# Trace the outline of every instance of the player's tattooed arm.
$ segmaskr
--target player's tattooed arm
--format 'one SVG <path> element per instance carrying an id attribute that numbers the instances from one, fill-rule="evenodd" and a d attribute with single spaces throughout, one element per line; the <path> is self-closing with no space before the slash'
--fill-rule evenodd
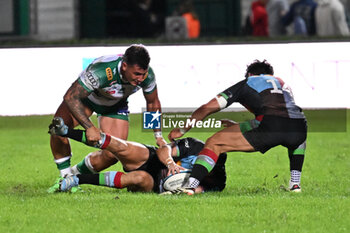
<path id="1" fill-rule="evenodd" d="M 85 129 L 87 129 L 93 126 L 94 126 L 85 112 L 86 108 L 82 102 L 82 99 L 87 97 L 90 93 L 81 85 L 76 80 L 71 86 L 66 93 L 64 97 L 64 100 L 67 105 L 69 109 L 73 115 Z"/>

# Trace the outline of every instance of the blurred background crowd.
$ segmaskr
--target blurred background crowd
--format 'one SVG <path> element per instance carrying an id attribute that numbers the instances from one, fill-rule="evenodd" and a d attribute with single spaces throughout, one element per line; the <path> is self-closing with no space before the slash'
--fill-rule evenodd
<path id="1" fill-rule="evenodd" d="M 350 13 L 350 0 L 58 0 L 0 0 L 0 41 L 20 39 L 38 40 L 42 41 L 99 38 L 142 38 L 189 39 L 219 37 L 248 37 L 277 38 L 286 36 L 319 37 L 349 37 Z"/>

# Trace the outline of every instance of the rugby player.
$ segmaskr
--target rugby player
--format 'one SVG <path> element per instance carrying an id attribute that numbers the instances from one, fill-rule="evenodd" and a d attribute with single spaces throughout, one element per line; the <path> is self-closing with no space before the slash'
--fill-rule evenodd
<path id="1" fill-rule="evenodd" d="M 94 147 L 107 150 L 113 154 L 121 163 L 125 172 L 112 171 L 94 174 L 79 174 L 60 179 L 56 186 L 56 191 L 68 191 L 81 184 L 86 184 L 101 185 L 120 189 L 126 188 L 130 191 L 138 191 L 147 192 L 151 191 L 158 192 L 162 192 L 162 179 L 171 174 L 174 174 L 184 169 L 191 169 L 198 153 L 202 150 L 204 143 L 194 138 L 186 138 L 172 142 L 170 145 L 163 146 L 159 149 L 153 146 L 144 145 L 136 142 L 126 141 L 112 136 L 108 134 L 102 133 L 99 142 L 88 141 L 86 134 L 86 130 L 71 129 L 66 126 L 62 118 L 56 117 L 48 128 L 51 135 L 58 135 L 63 137 L 67 137 Z M 226 182 L 226 174 L 225 170 L 226 154 L 224 153 L 220 155 L 217 163 L 213 170 L 203 179 L 200 185 L 196 187 L 195 192 L 216 191 L 221 191 L 225 188 Z"/>
<path id="2" fill-rule="evenodd" d="M 274 76 L 273 68 L 266 60 L 262 61 L 256 60 L 248 66 L 246 72 L 245 79 L 232 86 L 220 93 L 214 98 L 194 111 L 190 119 L 198 121 L 203 119 L 209 115 L 227 107 L 237 101 L 255 115 L 255 119 L 245 122 L 239 124 L 232 121 L 226 123 L 226 128 L 216 133 L 206 140 L 204 148 L 199 154 L 195 163 L 188 181 L 179 191 L 183 193 L 190 193 L 211 170 L 215 165 L 221 153 L 236 151 L 252 152 L 257 151 L 264 153 L 273 147 L 281 145 L 287 148 L 290 162 L 290 173 L 289 190 L 295 192 L 301 192 L 300 182 L 306 146 L 307 128 L 307 122 L 301 108 L 295 104 L 291 89 L 286 85 L 282 79 Z M 183 136 L 192 126 L 185 128 L 176 128 L 171 131 L 167 137 L 171 140 Z"/>
<path id="3" fill-rule="evenodd" d="M 149 66 L 150 58 L 148 51 L 143 45 L 131 45 L 123 55 L 117 55 L 103 56 L 96 59 L 80 74 L 77 80 L 73 83 L 64 96 L 63 101 L 55 114 L 55 117 L 61 117 L 70 128 L 74 128 L 80 124 L 86 131 L 86 136 L 89 141 L 97 143 L 100 139 L 100 130 L 106 133 L 122 139 L 127 140 L 129 125 L 128 97 L 142 88 L 146 104 L 147 111 L 157 111 L 161 112 L 161 105 L 158 95 L 154 72 Z M 60 172 L 61 177 L 69 176 L 76 173 L 90 173 L 100 171 L 116 163 L 117 159 L 111 152 L 102 150 L 90 153 L 79 163 L 73 167 L 70 166 L 70 161 L 72 154 L 68 138 L 52 135 L 50 139 L 50 144 L 55 163 Z M 160 130 L 155 129 L 154 133 L 157 145 L 161 146 L 167 144 L 163 138 Z M 89 118 L 94 112 L 97 113 L 99 128 L 94 125 Z M 47 192 L 55 192 L 54 187 L 51 187 Z"/>

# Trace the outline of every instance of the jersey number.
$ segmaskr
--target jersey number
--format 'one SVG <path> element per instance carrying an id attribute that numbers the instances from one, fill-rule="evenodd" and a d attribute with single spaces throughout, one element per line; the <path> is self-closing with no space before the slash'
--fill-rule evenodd
<path id="1" fill-rule="evenodd" d="M 283 94 L 283 91 L 279 89 L 278 88 L 275 80 L 271 79 L 267 79 L 269 80 L 266 80 L 266 82 L 271 83 L 273 87 L 273 89 L 269 92 L 279 94 Z"/>

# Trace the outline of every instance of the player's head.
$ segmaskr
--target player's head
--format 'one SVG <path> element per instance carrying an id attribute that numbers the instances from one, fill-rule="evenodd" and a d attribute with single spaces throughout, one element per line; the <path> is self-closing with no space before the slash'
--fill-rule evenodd
<path id="1" fill-rule="evenodd" d="M 138 45 L 134 44 L 128 48 L 123 56 L 123 60 L 122 64 L 121 69 L 122 78 L 126 81 L 128 81 L 131 85 L 136 86 L 143 82 L 147 77 L 148 75 L 148 71 L 150 59 L 150 57 L 147 50 L 143 45 L 139 44 Z"/>
<path id="2" fill-rule="evenodd" d="M 256 75 L 264 74 L 273 75 L 274 73 L 273 67 L 265 60 L 262 61 L 256 60 L 254 62 L 247 66 L 245 77 L 248 78 L 249 76 Z"/>
<path id="3" fill-rule="evenodd" d="M 127 63 L 129 65 L 137 65 L 141 68 L 145 70 L 147 70 L 149 65 L 150 59 L 149 53 L 148 52 L 146 48 L 141 44 L 133 44 L 126 50 L 123 56 L 123 62 Z"/>

